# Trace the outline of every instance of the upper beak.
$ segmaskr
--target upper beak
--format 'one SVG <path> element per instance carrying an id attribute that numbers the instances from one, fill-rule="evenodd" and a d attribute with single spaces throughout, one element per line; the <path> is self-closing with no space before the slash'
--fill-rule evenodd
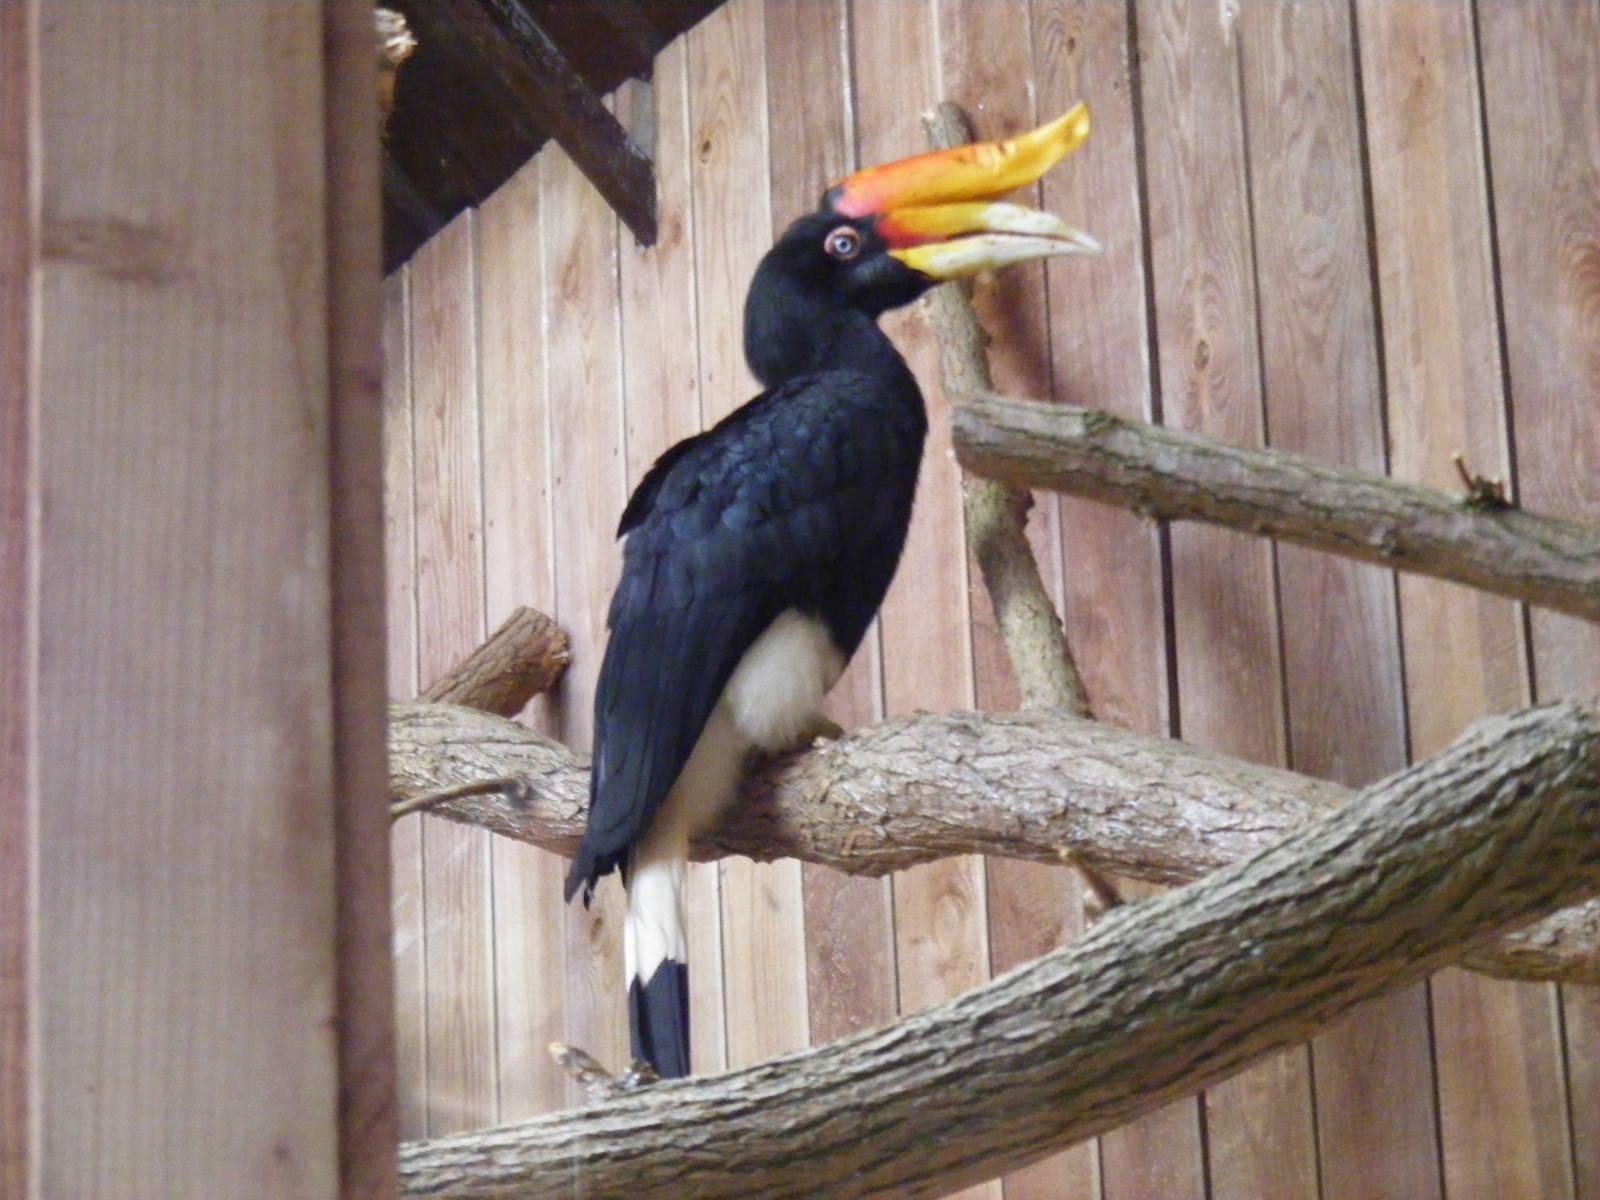
<path id="1" fill-rule="evenodd" d="M 1046 213 L 1018 205 L 992 202 L 1004 194 L 1032 183 L 1085 142 L 1090 132 L 1089 112 L 1082 102 L 1053 122 L 1016 137 L 929 153 L 861 171 L 831 187 L 824 200 L 836 213 L 848 218 L 875 217 L 875 230 L 889 245 L 891 255 L 928 278 L 943 281 L 1018 262 L 1068 253 L 1098 253 L 1101 247 L 1093 238 Z"/>

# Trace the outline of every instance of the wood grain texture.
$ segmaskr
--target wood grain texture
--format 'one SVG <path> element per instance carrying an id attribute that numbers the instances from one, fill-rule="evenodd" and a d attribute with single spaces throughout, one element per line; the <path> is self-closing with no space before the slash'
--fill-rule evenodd
<path id="1" fill-rule="evenodd" d="M 1136 5 L 1143 68 L 1141 92 L 1143 126 L 1160 134 L 1146 142 L 1153 302 L 1164 423 L 1244 445 L 1260 445 L 1265 436 L 1249 173 L 1235 8 L 1161 1 Z M 1179 729 L 1194 742 L 1264 763 L 1282 763 L 1287 751 L 1275 554 L 1268 543 L 1246 541 L 1236 534 L 1178 526 L 1170 534 Z M 1314 1197 L 1318 1187 L 1308 1058 L 1297 1050 L 1228 1082 L 1205 1098 L 1209 1180 L 1213 1194 Z"/>
<path id="2" fill-rule="evenodd" d="M 475 286 L 474 214 L 466 212 L 421 249 L 411 265 L 412 373 L 416 499 L 417 638 L 419 679 L 437 679 L 481 643 L 485 634 L 481 454 Z M 422 832 L 427 1043 L 427 1124 L 430 1135 L 481 1126 L 497 1117 L 494 1010 L 494 934 L 489 840 L 424 817 Z"/>
<path id="3" fill-rule="evenodd" d="M 398 701 L 413 698 L 418 692 L 414 453 L 408 266 L 385 279 L 383 294 L 384 416 L 384 512 L 389 695 Z M 390 834 L 392 936 L 395 979 L 396 1058 L 398 1081 L 397 1107 L 400 1138 L 413 1139 L 426 1136 L 426 982 L 421 816 L 397 820 Z"/>
<path id="4" fill-rule="evenodd" d="M 1361 0 L 1353 37 L 1336 31 L 1341 5 L 1200 5 L 1174 45 L 1192 59 L 1225 41 L 1254 209 L 1247 285 L 1262 295 L 1258 321 L 1223 333 L 1258 346 L 1271 443 L 1381 470 L 1382 446 L 1362 420 L 1342 420 L 1356 388 L 1298 412 L 1279 405 L 1310 378 L 1365 379 L 1372 370 L 1372 333 L 1362 337 L 1352 258 L 1375 277 L 1393 475 L 1458 495 L 1451 451 L 1483 475 L 1516 473 L 1517 498 L 1537 511 L 1595 522 L 1584 454 L 1591 387 L 1587 116 L 1587 11 L 1574 1 L 1477 7 L 1489 145 L 1481 144 L 1472 6 L 1463 0 Z M 1033 0 L 1033 101 L 996 62 L 1015 62 L 1016 5 L 765 0 L 751 50 L 766 80 L 758 101 L 740 93 L 727 119 L 753 190 L 764 175 L 775 226 L 811 206 L 820 183 L 857 165 L 921 149 L 920 112 L 953 86 L 972 87 L 975 108 L 1025 101 L 1044 114 L 1087 98 L 1097 117 L 1091 144 L 1044 180 L 1045 207 L 1093 231 L 1109 247 L 1105 257 L 1051 264 L 1045 297 L 1051 378 L 1033 394 L 1147 420 L 1175 411 L 1199 346 L 1144 290 L 1164 262 L 1151 183 L 1183 139 L 1150 105 L 1161 54 L 1152 8 L 1109 0 Z M 1551 1186 L 1559 1199 L 1600 1176 L 1584 1046 L 1587 994 L 1570 989 L 1561 1007 L 1537 988 L 1515 1003 L 1451 974 L 1434 994 L 1444 1112 L 1438 1131 L 1416 1133 L 1418 1089 L 1382 1085 L 1422 1044 L 1349 1025 L 1344 1035 L 1371 1053 L 1344 1083 L 1325 1061 L 1317 1069 L 1319 1168 L 1328 1200 L 1378 1178 L 1424 1182 L 1442 1168 L 1452 1196 Z M 680 138 L 679 161 L 661 153 L 663 234 L 677 196 L 682 242 L 661 258 L 598 255 L 593 285 L 567 275 L 575 295 L 621 283 L 622 328 L 591 297 L 581 319 L 562 309 L 561 284 L 548 270 L 541 285 L 552 328 L 517 352 L 585 362 L 584 338 L 641 340 L 653 353 L 621 356 L 622 400 L 602 382 L 551 388 L 552 434 L 593 455 L 573 466 L 550 449 L 550 522 L 573 542 L 552 551 L 564 598 L 609 593 L 616 567 L 597 568 L 627 484 L 658 449 L 699 426 L 699 330 L 710 317 L 693 280 L 694 262 L 710 262 L 734 312 L 766 235 L 736 234 L 725 248 L 700 246 L 706 212 L 687 180 L 729 164 L 703 162 L 687 109 L 687 42 L 678 41 L 648 89 L 659 139 Z M 887 1018 L 897 990 L 931 999 L 948 978 L 1056 932 L 1054 919 L 1006 916 L 987 883 L 896 881 L 902 904 L 891 909 L 887 884 L 804 867 L 809 1035 L 822 1042 Z M 1529 675 L 1521 614 L 1507 602 L 1403 579 L 1407 736 L 1418 751 L 1441 745 L 1477 714 L 1520 704 L 1533 678 L 1542 697 L 1593 690 L 1594 659 L 1576 622 L 1535 611 Z M 1170 683 L 1210 669 L 1202 659 L 1170 668 L 1162 590 L 1163 530 L 1126 512 L 1070 498 L 1063 501 L 1068 624 L 1098 708 L 1109 721 L 1150 730 L 1172 729 Z M 1342 650 L 1384 626 L 1366 570 L 1324 564 L 1336 585 L 1296 590 L 1295 550 L 1280 550 L 1287 736 L 1297 764 L 1352 780 L 1387 747 L 1377 729 L 1395 701 L 1374 651 Z M 919 498 L 919 533 L 890 606 L 890 652 L 880 660 L 870 640 L 829 704 L 846 726 L 880 717 L 885 684 L 898 711 L 1004 700 L 987 662 L 953 538 L 925 533 L 955 510 L 941 483 Z M 1103 1196 L 1203 1196 L 1200 1130 L 1192 1100 L 1102 1139 Z M 696 1065 L 722 1066 L 721 979 L 695 972 Z M 620 1039 L 622 1013 L 602 1014 L 615 982 L 585 949 L 571 958 L 591 979 L 568 984 L 593 1025 Z M 1372 249 L 1342 241 L 1362 159 L 1371 159 Z M 933 364 L 918 317 L 888 323 L 929 382 Z M 561 240 L 541 231 L 541 251 L 570 264 L 571 242 L 598 236 L 591 223 L 568 216 Z M 520 534 L 485 517 L 490 579 Z M 550 730 L 589 721 L 571 683 Z M 706 419 L 754 391 L 747 382 L 706 397 Z M 1224 311 L 1214 273 L 1191 277 L 1207 311 Z M 623 1058 L 581 1025 L 570 1038 L 614 1064 Z M 1219 124 L 1200 139 L 1200 155 L 1233 154 Z M 1500 363 L 1493 252 L 1498 254 L 1506 355 Z M 1365 117 L 1355 140 L 1330 115 L 1349 108 Z M 521 1067 L 502 1056 L 498 1078 L 509 1099 Z M 1301 629 L 1290 614 L 1309 595 L 1319 616 Z M 1233 576 L 1224 568 L 1221 610 L 1234 616 Z M 1486 177 L 1493 185 L 1498 243 L 1490 239 Z M 608 493 L 593 514 L 575 486 Z M 925 485 L 949 468 L 936 444 Z M 989 926 L 988 943 L 971 951 L 974 919 Z M 1586 908 L 1560 937 L 1594 929 Z M 881 951 L 898 919 L 899 962 Z M 1249 382 L 1228 361 L 1223 392 Z M 720 922 L 720 896 L 691 902 Z M 692 956 L 720 958 L 720 934 Z M 729 220 L 753 225 L 747 196 Z M 598 936 L 621 938 L 602 913 Z M 763 121 L 765 152 L 748 150 Z M 721 373 L 744 374 L 731 351 Z M 1555 1170 L 1566 1154 L 1572 1191 Z"/>
<path id="5" fill-rule="evenodd" d="M 1353 42 L 1353 14 L 1342 5 L 1243 7 L 1235 34 L 1241 40 L 1260 304 L 1262 369 L 1270 443 L 1326 464 L 1356 467 L 1381 477 L 1386 457 Z M 1290 765 L 1316 777 L 1357 785 L 1394 772 L 1406 763 L 1404 701 L 1394 574 L 1295 546 L 1278 548 L 1278 586 L 1282 610 Z M 1391 1195 L 1421 1200 L 1441 1196 L 1427 994 L 1421 986 L 1390 994 L 1352 1013 L 1312 1045 L 1321 1200 Z"/>
<path id="6" fill-rule="evenodd" d="M 690 176 L 695 226 L 695 274 L 699 331 L 702 418 L 708 427 L 753 397 L 758 389 L 743 360 L 743 305 L 751 276 L 772 242 L 767 104 L 765 15 L 761 0 L 734 0 L 689 32 L 687 74 L 692 153 Z M 805 1045 L 809 1042 L 803 888 L 799 863 L 758 865 L 734 859 L 721 865 L 722 934 L 728 1065 L 741 1067 Z"/>
<path id="7" fill-rule="evenodd" d="M 737 854 L 763 861 L 791 857 L 872 878 L 955 855 L 980 853 L 1059 868 L 1065 850 L 1100 868 L 1156 884 L 1184 883 L 1267 847 L 1349 795 L 1335 784 L 1244 762 L 1043 709 L 1013 714 L 956 713 L 898 718 L 751 771 L 738 812 L 690 848 L 701 862 Z M 576 850 L 587 808 L 587 762 L 559 743 L 475 710 L 419 703 L 391 709 L 391 788 L 400 798 L 431 797 L 438 814 L 569 856 Z M 1466 954 L 1461 961 L 1475 970 L 1510 978 L 1600 982 L 1600 903 L 1577 907 Z M 447 798 L 436 794 L 509 776 L 524 786 L 514 797 L 489 788 Z"/>
<path id="8" fill-rule="evenodd" d="M 654 247 L 620 246 L 625 434 L 629 487 L 634 486 L 660 454 L 703 428 L 695 264 L 694 216 L 690 183 L 692 134 L 689 107 L 687 40 L 678 39 L 658 56 L 650 88 L 634 83 L 617 94 L 619 115 L 630 131 L 652 127 L 658 168 L 660 235 Z M 727 1066 L 726 1010 L 722 958 L 721 870 L 718 864 L 695 864 L 689 868 L 687 905 L 690 970 L 691 1060 L 699 1072 L 717 1072 Z"/>
<path id="9" fill-rule="evenodd" d="M 36 911 L 37 1024 L 30 1032 L 41 1135 L 31 1187 L 48 1196 L 198 1197 L 335 1195 L 340 1191 L 336 795 L 342 763 L 331 699 L 344 664 L 335 666 L 332 463 L 335 406 L 359 399 L 334 352 L 360 313 L 333 314 L 346 261 L 329 225 L 339 186 L 331 182 L 324 96 L 329 84 L 321 5 L 130 9 L 106 4 L 87 12 L 29 6 L 36 28 L 37 208 L 33 343 L 38 572 Z M 382 620 L 353 608 L 337 620 Z"/>
<path id="10" fill-rule="evenodd" d="M 766 0 L 765 23 L 771 204 L 775 235 L 796 218 L 813 210 L 824 187 L 853 170 L 853 126 L 847 75 L 851 49 L 845 0 Z M 811 1044 L 821 1044 L 889 1021 L 896 1011 L 892 894 L 888 881 L 855 878 L 809 864 L 802 869 L 805 916 L 807 983 Z M 871 723 L 882 714 L 880 630 L 875 622 L 825 706 L 828 717 L 847 730 Z"/>
<path id="11" fill-rule="evenodd" d="M 515 606 L 491 636 L 447 674 L 432 683 L 420 698 L 427 701 L 452 703 L 512 717 L 521 713 L 533 696 L 552 689 L 571 660 L 566 637 L 551 618 L 531 607 Z M 485 460 L 486 476 L 492 460 L 486 439 Z M 487 515 L 490 508 L 486 498 L 486 530 L 491 528 Z"/>
<path id="12" fill-rule="evenodd" d="M 1228 444 L 1204 435 L 1117 419 L 1101 412 L 982 394 L 965 398 L 953 416 L 959 461 L 987 477 L 1054 489 L 1127 506 L 1146 516 L 1221 525 L 1409 573 L 1450 580 L 1600 619 L 1600 527 L 1524 511 L 1475 505 L 1460 492 L 1422 486 L 1327 464 L 1324 459 Z"/>
<path id="13" fill-rule="evenodd" d="M 970 595 L 961 508 L 959 471 L 949 456 L 949 407 L 939 387 L 937 348 L 922 317 L 914 310 L 888 315 L 881 324 L 901 350 L 918 379 L 927 402 L 930 427 L 910 529 L 898 573 L 881 610 L 885 714 L 971 705 L 975 696 Z M 966 859 L 921 866 L 899 874 L 892 880 L 899 1010 L 913 1013 L 966 990 L 988 978 L 989 954 L 985 872 L 981 860 Z M 863 164 L 882 163 L 927 149 L 921 114 L 940 99 L 937 12 L 925 5 L 900 3 L 853 5 L 850 10 L 859 160 Z M 999 1187 L 984 1185 L 973 1194 L 998 1199 Z"/>
<path id="14" fill-rule="evenodd" d="M 1479 6 L 1478 15 L 1491 173 L 1518 490 L 1525 503 L 1590 523 L 1600 523 L 1600 428 L 1593 403 L 1600 387 L 1600 7 L 1558 2 L 1541 6 Z M 1583 1200 L 1600 1196 L 1600 991 L 1591 988 L 1562 987 L 1561 1010 L 1574 1195 Z M 1536 697 L 1593 696 L 1600 682 L 1600 628 L 1547 613 L 1530 613 Z"/>
<path id="15" fill-rule="evenodd" d="M 1354 1004 L 1420 978 L 1489 930 L 1592 894 L 1600 884 L 1600 712 L 1571 702 L 1484 722 L 1444 754 L 1389 779 L 1268 851 L 1178 892 L 1118 910 L 1077 941 L 956 1000 L 877 1032 L 718 1079 L 674 1081 L 576 1114 L 408 1148 L 402 1161 L 408 1195 L 500 1197 L 516 1186 L 536 1194 L 572 1194 L 578 1178 L 587 1196 L 939 1196 L 1098 1132 L 1175 1096 L 1234 1074 L 1261 1056 L 1311 1034 Z"/>
<path id="16" fill-rule="evenodd" d="M 347 0 L 322 5 L 323 105 L 329 381 L 330 581 L 332 679 L 339 1068 L 339 1194 L 342 1200 L 385 1200 L 396 1191 L 397 1091 L 388 822 L 367 801 L 386 792 L 385 582 L 383 513 L 382 310 L 378 271 L 381 234 L 377 114 L 371 86 L 373 19 L 366 6 Z"/>
<path id="17" fill-rule="evenodd" d="M 1046 588 L 1034 544 L 1059 552 L 1054 496 L 1041 497 L 1048 523 L 1029 519 L 1042 511 L 1028 491 L 970 477 L 962 479 L 963 515 L 969 557 L 979 569 L 973 583 L 974 626 L 1000 635 L 1004 660 L 987 668 L 975 643 L 978 701 L 991 707 L 1054 708 L 1085 718 L 1093 715 L 1059 616 L 1059 572 L 1052 573 L 1056 596 Z M 1004 971 L 1054 949 L 1084 922 L 1079 873 L 1050 870 L 1014 861 L 985 862 L 991 971 Z M 934 290 L 921 310 L 939 342 L 941 385 L 947 396 L 993 387 L 990 349 L 1008 346 L 1023 310 L 996 302 L 988 317 L 999 333 L 994 341 L 979 323 L 970 286 L 959 283 Z M 1000 1183 L 1008 1198 L 1097 1194 L 1097 1148 L 1090 1145 L 1035 1163 Z M 958 102 L 946 99 L 923 117 L 932 148 L 948 150 L 984 139 Z M 1015 18 L 1020 17 L 1026 34 L 1027 10 L 1006 9 L 1012 16 L 987 25 L 1009 51 L 984 65 L 1013 75 L 1032 66 L 1029 38 L 1016 39 Z M 983 57 L 983 46 L 966 46 L 952 58 L 950 42 L 964 39 L 945 37 L 945 76 L 959 76 L 967 54 Z M 1038 122 L 1030 117 L 1021 127 L 1033 128 Z M 1043 307 L 1042 285 L 1035 317 Z"/>
<path id="18" fill-rule="evenodd" d="M 1081 98 L 1095 115 L 1096 129 L 1089 145 L 1043 181 L 1044 207 L 1092 230 L 1107 250 L 1102 255 L 1048 267 L 1053 397 L 1147 421 L 1159 413 L 1146 301 L 1147 267 L 1131 9 L 1117 0 L 1046 0 L 1034 4 L 1035 67 L 1041 112 L 1060 112 Z M 1125 511 L 1064 496 L 1061 501 L 1066 625 L 1098 717 L 1113 724 L 1154 733 L 1171 729 L 1170 656 L 1163 563 L 1166 532 Z M 1198 1104 L 1186 1098 L 1106 1135 L 1099 1142 L 1105 1200 L 1141 1197 L 1190 1200 L 1206 1196 Z"/>
<path id="19" fill-rule="evenodd" d="M 538 166 L 531 165 L 516 173 L 478 212 L 476 273 L 481 393 L 485 615 L 490 626 L 514 620 L 525 604 L 538 607 L 529 630 L 543 629 L 543 645 L 557 639 L 560 648 L 558 678 L 572 657 L 567 637 L 546 613 L 556 605 L 556 540 L 550 484 L 550 404 L 546 393 L 545 302 Z M 565 1038 L 565 940 L 560 919 L 565 864 L 549 855 L 494 839 L 489 860 L 495 911 L 495 1030 L 498 1098 L 501 1120 L 520 1119 L 557 1109 L 565 1099 L 565 1078 L 547 1054 L 548 1043 Z M 548 664 L 542 679 L 524 678 L 501 702 L 546 734 L 557 728 L 548 693 L 527 704 L 529 687 L 544 692 L 554 664 Z"/>
<path id="20" fill-rule="evenodd" d="M 0 208 L 10 216 L 0 224 L 0 1194 L 25 1197 L 37 1172 L 35 1071 L 32 1066 L 33 992 L 30 947 L 34 896 L 32 867 L 37 790 L 33 751 L 37 706 L 37 489 L 36 474 L 37 386 L 31 368 L 36 198 L 35 190 L 36 78 L 33 8 L 13 4 L 0 7 Z"/>
<path id="21" fill-rule="evenodd" d="M 1478 88 L 1471 5 L 1455 2 L 1393 4 L 1360 0 L 1357 7 L 1386 373 L 1391 470 L 1398 479 L 1453 488 L 1451 454 L 1459 451 L 1479 474 L 1505 476 L 1509 465 Z M 1451 971 L 1431 983 L 1444 1191 L 1454 1200 L 1510 1195 L 1570 1195 L 1554 993 L 1548 987 L 1498 984 Z M 1484 712 L 1502 711 L 1523 702 L 1528 689 L 1520 613 L 1512 603 L 1404 576 L 1400 588 L 1411 749 L 1417 757 L 1434 751 Z"/>
<path id="22" fill-rule="evenodd" d="M 965 112 L 978 139 L 994 139 L 1030 129 L 1060 114 L 1039 112 L 1031 83 L 1034 60 L 1029 0 L 993 0 L 978 7 L 958 0 L 937 0 L 936 9 L 939 82 L 939 98 L 954 103 Z M 973 307 L 983 328 L 990 332 L 989 370 L 1000 390 L 1048 398 L 1052 379 L 1044 263 L 990 272 L 971 287 Z M 968 568 L 973 624 L 974 682 L 977 702 L 983 707 L 1010 708 L 1019 704 L 1022 694 L 992 602 L 973 561 Z M 1059 607 L 1062 590 L 1058 499 L 1051 495 L 1040 495 L 1025 527 L 1053 602 Z M 1020 202 L 1037 204 L 1040 190 L 1036 185 L 1016 195 Z M 990 897 L 1013 885 L 989 880 Z M 968 496 L 966 517 L 970 544 L 973 499 Z M 1038 900 L 1047 904 L 1048 886 Z M 1014 886 L 1026 888 L 1028 883 L 1020 878 Z"/>
<path id="23" fill-rule="evenodd" d="M 557 734 L 570 746 L 587 750 L 592 738 L 594 694 L 605 641 L 605 618 L 622 559 L 614 533 L 625 495 L 621 335 L 616 283 L 618 246 L 617 221 L 564 153 L 540 155 L 540 210 L 544 289 L 543 302 L 550 439 L 548 485 L 551 489 L 553 529 L 560 532 L 553 614 L 571 638 L 573 661 L 556 695 Z M 616 1067 L 629 1061 L 622 955 L 623 892 L 615 882 L 599 890 L 592 907 L 561 905 L 566 939 L 566 1040 Z M 580 1092 L 568 1083 L 568 1104 L 577 1101 Z"/>

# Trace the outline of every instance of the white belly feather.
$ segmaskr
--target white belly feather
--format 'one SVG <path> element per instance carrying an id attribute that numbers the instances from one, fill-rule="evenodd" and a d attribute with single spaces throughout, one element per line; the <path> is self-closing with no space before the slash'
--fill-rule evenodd
<path id="1" fill-rule="evenodd" d="M 753 747 L 776 751 L 794 744 L 820 710 L 823 699 L 843 671 L 846 662 L 821 621 L 792 609 L 784 611 L 743 654 L 683 769 L 635 854 L 629 890 L 629 918 L 625 925 L 625 955 L 628 977 L 647 981 L 663 959 L 686 962 L 683 915 L 683 874 L 689 838 L 713 825 L 734 795 L 745 754 Z"/>
<path id="2" fill-rule="evenodd" d="M 721 696 L 738 730 L 763 749 L 778 750 L 793 745 L 819 712 L 823 700 L 844 669 L 845 661 L 822 621 L 790 608 L 781 614 L 745 652 Z"/>

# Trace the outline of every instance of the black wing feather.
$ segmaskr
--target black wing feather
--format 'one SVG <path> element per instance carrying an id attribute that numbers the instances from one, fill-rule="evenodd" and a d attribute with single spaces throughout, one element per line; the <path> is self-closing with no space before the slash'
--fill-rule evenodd
<path id="1" fill-rule="evenodd" d="M 609 614 L 610 634 L 598 680 L 589 825 L 567 880 L 568 898 L 625 862 L 630 848 L 643 835 L 670 790 L 742 655 L 780 613 L 791 606 L 814 612 L 825 607 L 857 528 L 875 530 L 883 525 L 882 490 L 894 483 L 905 495 L 893 503 L 902 536 L 921 443 L 920 397 L 909 428 L 882 419 L 884 384 L 864 374 L 840 371 L 793 381 L 748 403 L 713 429 L 674 446 L 647 473 L 625 509 L 620 532 L 626 535 L 623 568 Z M 887 457 L 909 458 L 909 482 L 881 478 Z M 890 572 L 899 552 L 899 536 L 885 548 Z"/>

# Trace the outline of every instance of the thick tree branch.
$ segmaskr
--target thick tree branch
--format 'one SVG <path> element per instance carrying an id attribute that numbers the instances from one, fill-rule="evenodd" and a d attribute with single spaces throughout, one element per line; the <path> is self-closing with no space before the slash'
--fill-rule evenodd
<path id="1" fill-rule="evenodd" d="M 1350 799 L 1353 793 L 1333 784 L 1204 752 L 1175 741 L 1151 738 L 1046 710 L 1007 714 L 923 715 L 891 721 L 750 771 L 742 798 L 722 828 L 691 848 L 700 860 L 738 853 L 762 861 L 791 856 L 857 874 L 880 874 L 957 854 L 980 853 L 1047 862 L 1077 859 L 1113 873 L 1163 883 L 1187 882 L 1260 851 Z M 583 832 L 588 794 L 587 759 L 519 725 L 473 711 L 439 705 L 393 705 L 390 724 L 391 786 L 402 801 L 474 782 L 512 777 L 526 785 L 521 798 L 501 793 L 454 798 L 429 810 L 570 856 Z M 1474 950 L 1467 961 L 1476 970 L 1506 977 L 1600 983 L 1600 901 Z"/>
<path id="2" fill-rule="evenodd" d="M 1168 1101 L 1229 1077 L 1270 1052 L 1311 1037 L 1353 1006 L 1452 962 L 1470 942 L 1600 891 L 1600 719 L 1593 708 L 1567 703 L 1486 721 L 1444 754 L 1379 784 L 1271 849 L 1189 886 L 1115 911 L 1070 945 L 950 1002 L 870 1033 L 722 1077 L 674 1081 L 603 1105 L 488 1132 L 403 1147 L 401 1167 L 405 1195 L 467 1199 L 511 1195 L 611 1197 L 782 1198 L 942 1195 L 1118 1126 Z"/>
<path id="3" fill-rule="evenodd" d="M 1600 529 L 1464 499 L 1382 477 L 1326 467 L 1295 455 L 1225 445 L 1186 432 L 1129 421 L 1105 413 L 978 394 L 955 409 L 954 436 L 957 457 L 967 469 L 1014 485 L 1040 487 L 1130 507 L 1150 517 L 1199 520 L 1278 538 L 1366 561 L 1446 579 L 1600 622 Z"/>
<path id="4" fill-rule="evenodd" d="M 1091 716 L 1090 702 L 1057 613 L 1043 582 L 1024 529 L 1033 501 L 1028 490 L 969 476 L 962 483 L 967 540 L 980 569 L 1017 680 L 1023 708 L 1058 707 L 1079 716 Z M 927 299 L 925 313 L 940 346 L 942 383 L 951 398 L 990 390 L 993 386 L 986 358 L 987 340 L 971 305 L 969 284 L 952 282 L 935 290 Z M 974 142 L 976 137 L 968 118 L 956 104 L 946 101 L 923 118 L 934 147 L 942 149 Z"/>
<path id="5" fill-rule="evenodd" d="M 550 617 L 530 608 L 520 606 L 485 643 L 423 693 L 422 700 L 456 704 L 508 717 L 518 714 L 532 697 L 554 687 L 569 664 L 568 638 Z"/>

